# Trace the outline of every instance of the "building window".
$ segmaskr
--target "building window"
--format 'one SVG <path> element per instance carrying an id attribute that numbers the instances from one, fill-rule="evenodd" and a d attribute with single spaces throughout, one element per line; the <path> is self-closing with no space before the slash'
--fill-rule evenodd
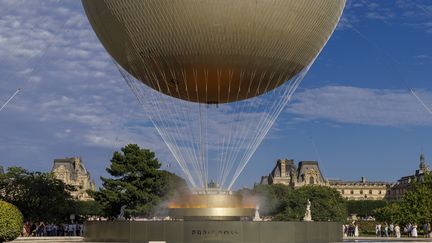
<path id="1" fill-rule="evenodd" d="M 342 190 L 342 194 L 345 194 L 345 190 Z"/>
<path id="2" fill-rule="evenodd" d="M 380 196 L 382 193 L 382 191 L 379 191 Z"/>
<path id="3" fill-rule="evenodd" d="M 360 194 L 363 194 L 363 190 L 360 190 Z"/>
<path id="4" fill-rule="evenodd" d="M 354 192 L 355 191 L 351 190 L 351 194 L 354 194 Z"/>
<path id="5" fill-rule="evenodd" d="M 309 180 L 309 184 L 311 184 L 311 185 L 315 184 L 315 180 L 314 177 L 310 177 Z"/>
<path id="6" fill-rule="evenodd" d="M 369 194 L 373 194 L 373 191 L 371 190 L 369 190 Z"/>

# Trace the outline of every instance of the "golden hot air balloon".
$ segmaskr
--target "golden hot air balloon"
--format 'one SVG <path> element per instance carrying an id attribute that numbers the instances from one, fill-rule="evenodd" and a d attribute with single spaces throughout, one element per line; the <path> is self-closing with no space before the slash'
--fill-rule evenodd
<path id="1" fill-rule="evenodd" d="M 210 178 L 214 179 L 220 189 L 230 190 L 271 128 L 336 27 L 345 5 L 345 0 L 82 0 L 86 13 L 99 39 L 113 58 L 120 72 L 144 108 L 148 117 L 173 155 L 192 188 L 208 188 Z"/>
<path id="2" fill-rule="evenodd" d="M 170 96 L 189 101 L 210 104 L 218 104 L 234 102 L 261 95 L 276 88 L 292 78 L 310 64 L 321 50 L 334 30 L 343 11 L 346 0 L 169 0 L 82 0 L 86 13 L 97 35 L 109 53 L 122 68 L 137 79 L 156 90 Z"/>

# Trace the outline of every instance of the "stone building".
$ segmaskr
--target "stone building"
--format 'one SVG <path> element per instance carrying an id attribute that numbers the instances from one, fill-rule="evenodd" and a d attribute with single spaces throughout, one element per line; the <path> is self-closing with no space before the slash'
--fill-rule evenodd
<path id="1" fill-rule="evenodd" d="M 96 187 L 95 182 L 91 180 L 91 176 L 89 172 L 85 168 L 80 157 L 74 157 L 73 158 L 57 159 L 54 160 L 52 171 L 56 178 L 63 181 L 65 184 L 74 186 L 77 190 L 70 192 L 72 196 L 79 200 L 84 201 L 92 200 L 92 198 L 88 195 L 87 191 L 90 190 L 96 191 Z"/>
<path id="2" fill-rule="evenodd" d="M 388 197 L 389 191 L 391 184 L 386 182 L 366 181 L 365 177 L 362 177 L 360 181 L 351 181 L 333 180 L 329 180 L 329 186 L 335 189 L 340 192 L 341 196 L 348 200 L 382 200 Z"/>
<path id="3" fill-rule="evenodd" d="M 419 180 L 419 181 L 423 180 L 424 174 L 426 173 L 430 173 L 430 170 L 426 163 L 425 158 L 423 154 L 420 155 L 420 160 L 419 169 L 417 169 L 413 175 L 406 176 L 402 177 L 395 183 L 392 186 L 389 193 L 389 199 L 391 199 L 396 200 L 401 199 L 404 194 L 409 188 L 412 181 Z"/>
<path id="4" fill-rule="evenodd" d="M 381 200 L 385 198 L 390 188 L 390 183 L 367 181 L 364 177 L 361 181 L 356 181 L 326 180 L 320 169 L 317 161 L 301 161 L 297 167 L 293 160 L 283 159 L 285 160 L 278 160 L 274 168 L 268 176 L 262 176 L 260 184 L 284 184 L 296 188 L 307 185 L 314 185 L 327 186 L 335 189 L 340 192 L 343 197 L 349 200 Z"/>
<path id="5" fill-rule="evenodd" d="M 300 187 L 306 185 L 328 185 L 328 181 L 325 180 L 322 174 L 317 161 L 301 161 L 298 166 L 298 167 L 294 164 L 294 160 L 283 159 L 277 161 L 275 167 L 269 175 L 261 177 L 261 184 L 281 184 L 288 185 L 294 188 Z"/>

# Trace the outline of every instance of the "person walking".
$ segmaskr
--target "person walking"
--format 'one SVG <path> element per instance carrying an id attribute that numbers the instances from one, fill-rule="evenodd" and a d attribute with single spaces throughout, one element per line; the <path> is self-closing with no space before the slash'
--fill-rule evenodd
<path id="1" fill-rule="evenodd" d="M 395 227 L 395 234 L 396 238 L 400 238 L 401 236 L 400 227 L 401 226 L 397 225 Z"/>
<path id="2" fill-rule="evenodd" d="M 428 223 L 428 230 L 427 237 L 430 238 L 432 237 L 432 232 L 431 225 L 432 224 Z"/>
<path id="3" fill-rule="evenodd" d="M 424 234 L 424 238 L 428 238 L 429 232 L 429 227 L 428 223 L 425 223 L 423 227 Z"/>
<path id="4" fill-rule="evenodd" d="M 418 237 L 417 226 L 418 225 L 414 224 L 412 226 L 411 235 L 413 238 L 417 238 Z"/>
<path id="5" fill-rule="evenodd" d="M 356 223 L 354 223 L 354 237 L 359 237 L 359 231 L 358 224 Z"/>
<path id="6" fill-rule="evenodd" d="M 69 236 L 69 225 L 68 224 L 64 224 L 63 227 L 63 236 Z"/>
<path id="7" fill-rule="evenodd" d="M 387 223 L 385 223 L 384 230 L 385 237 L 388 238 L 389 236 L 389 227 Z"/>
<path id="8" fill-rule="evenodd" d="M 68 236 L 74 236 L 76 229 L 75 224 L 71 223 L 70 225 L 69 223 L 68 229 L 69 231 Z"/>
<path id="9" fill-rule="evenodd" d="M 376 231 L 376 235 L 377 237 L 381 237 L 381 224 L 377 224 L 375 229 Z"/>
<path id="10" fill-rule="evenodd" d="M 79 223 L 77 222 L 75 225 L 75 236 L 81 236 L 81 231 Z"/>
<path id="11" fill-rule="evenodd" d="M 23 227 L 24 227 L 23 236 L 24 237 L 29 237 L 31 233 L 31 226 L 29 221 L 26 221 Z"/>
<path id="12" fill-rule="evenodd" d="M 395 232 L 394 233 L 395 228 L 393 223 L 391 223 L 389 227 L 390 235 L 390 237 L 394 237 L 396 235 L 394 234 Z"/>
<path id="13" fill-rule="evenodd" d="M 412 237 L 412 229 L 413 227 L 411 223 L 410 222 L 407 226 L 407 229 L 408 237 Z"/>

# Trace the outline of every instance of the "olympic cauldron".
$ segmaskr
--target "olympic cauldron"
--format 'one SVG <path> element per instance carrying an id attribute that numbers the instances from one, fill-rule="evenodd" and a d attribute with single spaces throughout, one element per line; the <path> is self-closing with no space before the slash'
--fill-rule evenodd
<path id="1" fill-rule="evenodd" d="M 220 189 L 217 184 L 210 183 L 208 188 L 193 191 L 193 194 L 186 194 L 179 197 L 174 201 L 170 202 L 168 206 L 169 211 L 169 215 L 172 219 L 176 219 L 188 221 L 231 221 L 248 220 L 252 219 L 255 214 L 256 206 L 238 194 L 233 194 L 229 191 L 225 191 Z"/>

